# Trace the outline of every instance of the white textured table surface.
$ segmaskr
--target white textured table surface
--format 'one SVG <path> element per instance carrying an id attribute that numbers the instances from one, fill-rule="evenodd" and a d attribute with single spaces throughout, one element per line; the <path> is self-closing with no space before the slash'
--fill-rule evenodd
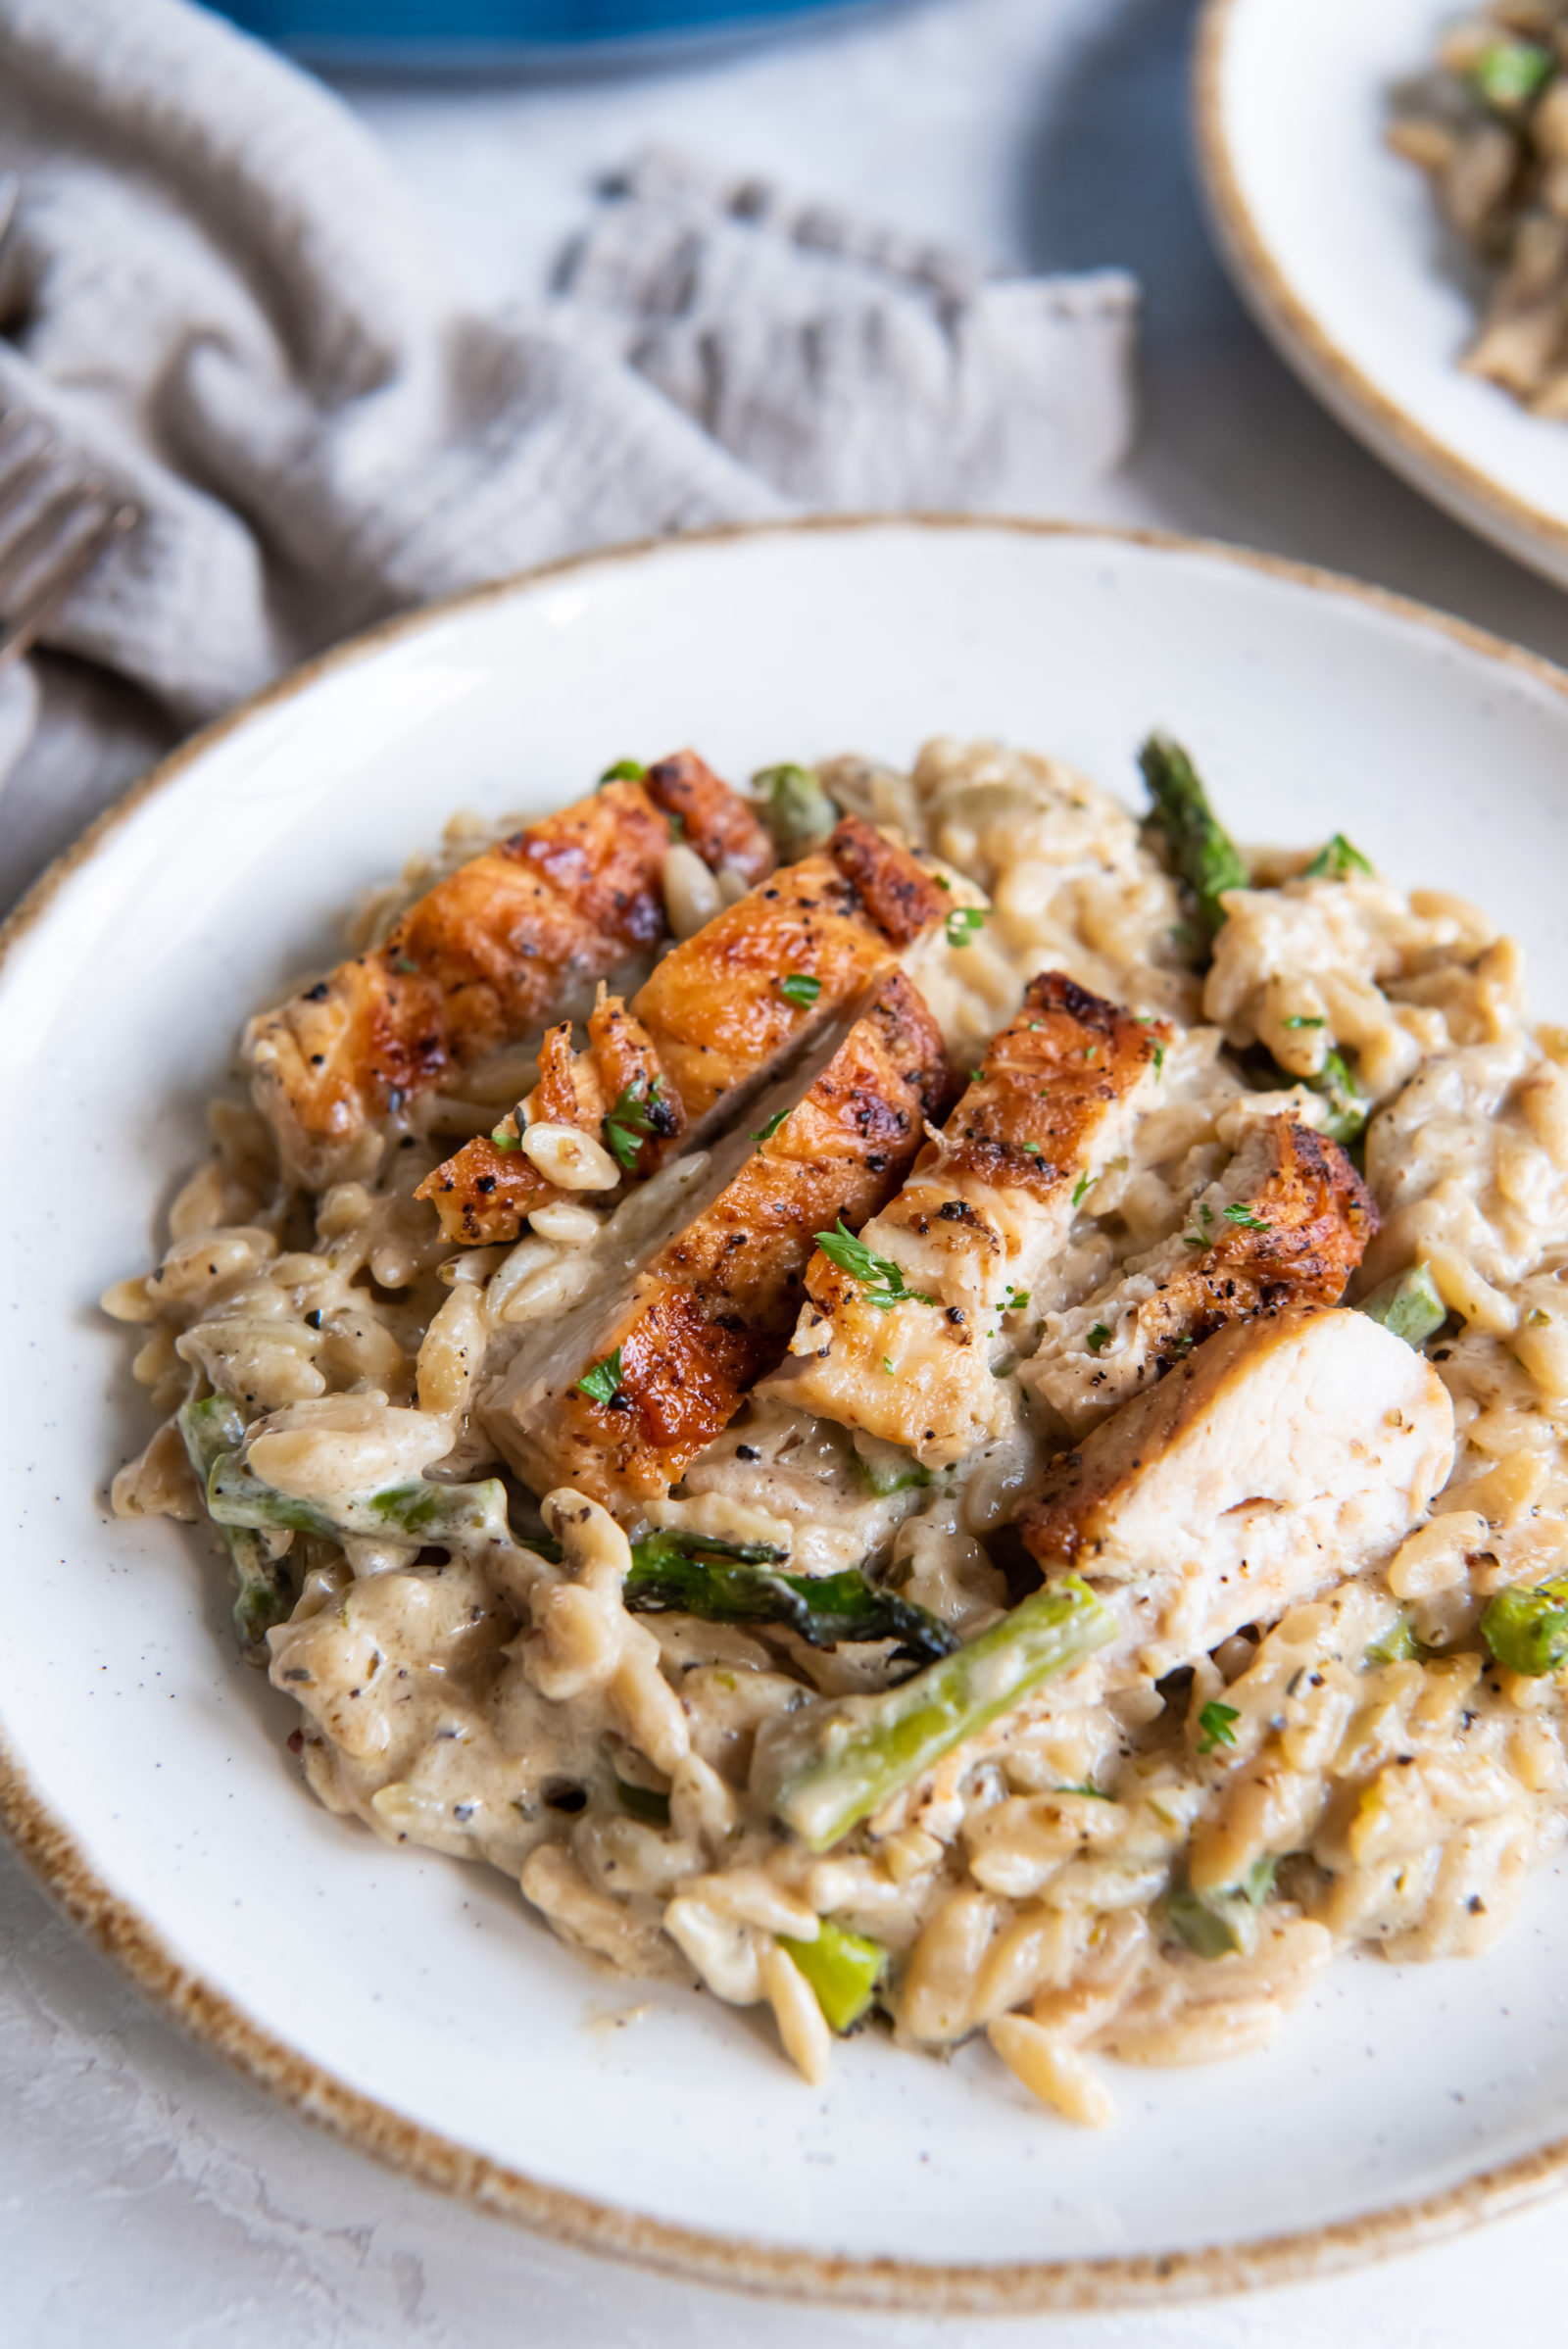
<path id="1" fill-rule="evenodd" d="M 715 63 L 619 78 L 416 92 L 352 86 L 347 93 L 390 147 L 480 296 L 530 288 L 582 213 L 588 179 L 650 137 L 667 137 L 846 201 L 1015 269 L 1124 263 L 1142 274 L 1149 295 L 1145 439 L 1127 473 L 1098 501 L 1099 516 L 1218 535 L 1335 566 L 1418 595 L 1558 658 L 1568 658 L 1568 601 L 1423 506 L 1326 419 L 1267 352 L 1224 285 L 1196 207 L 1184 126 L 1189 0 L 948 0 Z M 933 2325 L 754 2304 L 587 2260 L 422 2194 L 308 2129 L 183 2041 L 56 1919 L 17 1863 L 0 1852 L 0 2343 L 7 2349 L 198 2349 L 407 2342 L 427 2349 L 727 2349 L 742 2334 L 757 2349 L 1223 2349 L 1266 2341 L 1271 2349 L 1446 2349 L 1557 2338 L 1568 2294 L 1568 2201 L 1412 2258 L 1338 2280 L 1155 2316 Z"/>

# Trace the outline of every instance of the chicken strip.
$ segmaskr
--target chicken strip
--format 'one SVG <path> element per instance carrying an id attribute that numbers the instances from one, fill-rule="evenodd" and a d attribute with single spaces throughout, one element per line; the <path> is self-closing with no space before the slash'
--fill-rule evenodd
<path id="1" fill-rule="evenodd" d="M 608 1298 L 600 1297 L 574 1315 L 540 1358 L 520 1354 L 482 1408 L 485 1427 L 509 1462 L 538 1492 L 567 1481 L 621 1512 L 664 1493 L 730 1420 L 755 1380 L 780 1359 L 800 1306 L 803 1274 L 817 1233 L 840 1217 L 860 1222 L 893 1194 L 915 1156 L 928 1118 L 941 1116 L 954 1093 L 940 1032 L 913 985 L 895 971 L 805 1094 L 715 1152 L 715 1180 L 706 1206 Z"/>
<path id="2" fill-rule="evenodd" d="M 1040 1349 L 1018 1375 L 1080 1437 L 1226 1324 L 1292 1301 L 1337 1303 L 1379 1225 L 1374 1199 L 1341 1147 L 1285 1114 L 1253 1124 L 1223 1176 L 1196 1199 L 1180 1233 L 1119 1270 L 1115 1279 L 1067 1312 L 1046 1316 Z"/>
<path id="3" fill-rule="evenodd" d="M 1001 1316 L 1063 1249 L 1080 1197 L 1107 1160 L 1119 1152 L 1158 1079 L 1168 1030 L 1088 993 L 1065 975 L 1050 971 L 1032 981 L 1017 1018 L 998 1036 L 941 1136 L 922 1153 L 901 1195 L 860 1233 L 860 1248 L 816 1253 L 806 1276 L 808 1295 L 779 1390 L 804 1408 L 912 1449 L 926 1466 L 944 1466 L 968 1454 L 1000 1425 L 1005 1412 L 992 1369 Z"/>
<path id="4" fill-rule="evenodd" d="M 511 1241 L 532 1211 L 568 1196 L 527 1152 L 522 1135 L 551 1137 L 564 1127 L 605 1143 L 611 1154 L 605 1178 L 647 1180 L 687 1133 L 685 1108 L 668 1086 L 654 1042 L 635 1014 L 602 988 L 589 1021 L 587 1050 L 576 1052 L 569 1020 L 549 1031 L 540 1050 L 540 1080 L 519 1107 L 428 1175 L 414 1196 L 435 1204 L 446 1237 L 467 1247 Z"/>
<path id="5" fill-rule="evenodd" d="M 596 978 L 636 954 L 650 952 L 665 936 L 662 861 L 678 832 L 713 868 L 732 867 L 751 884 L 772 869 L 772 842 L 747 805 L 688 751 L 648 769 L 642 782 L 619 781 L 505 840 L 441 880 L 409 909 L 381 947 L 356 956 L 248 1027 L 244 1044 L 257 1104 L 274 1127 L 286 1170 L 312 1188 L 334 1179 L 367 1128 L 545 1018 L 570 982 Z"/>
<path id="6" fill-rule="evenodd" d="M 1052 1466 L 1040 1494 L 1018 1520 L 1024 1543 L 1052 1578 L 1075 1570 L 1102 1590 L 1122 1586 L 1123 1636 L 1107 1655 L 1117 1666 L 1156 1676 L 1194 1660 L 1248 1624 L 1266 1621 L 1390 1553 L 1426 1512 L 1453 1465 L 1454 1422 L 1448 1391 L 1421 1354 L 1360 1312 L 1295 1304 L 1227 1326 Z"/>
<path id="7" fill-rule="evenodd" d="M 628 1076 L 606 1065 L 602 1041 L 591 1036 L 577 1124 L 610 1145 L 619 1172 L 635 1182 L 652 1175 L 677 1134 L 700 1143 L 720 1109 L 772 1077 L 801 1041 L 855 1002 L 879 973 L 920 941 L 950 909 L 951 900 L 917 861 L 864 821 L 851 816 L 838 825 L 824 850 L 773 874 L 666 955 L 635 998 L 627 1015 L 647 1051 L 641 1067 Z M 561 1195 L 524 1147 L 516 1150 L 516 1120 L 509 1118 L 492 1135 L 471 1141 L 428 1177 L 416 1196 L 435 1204 L 447 1236 L 464 1243 L 513 1238 L 528 1215 Z M 522 1104 L 524 1128 L 557 1115 L 532 1099 Z"/>

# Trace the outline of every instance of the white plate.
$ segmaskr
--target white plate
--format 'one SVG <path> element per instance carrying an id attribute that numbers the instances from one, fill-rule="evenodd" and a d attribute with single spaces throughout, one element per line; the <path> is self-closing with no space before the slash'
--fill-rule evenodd
<path id="1" fill-rule="evenodd" d="M 1559 583 L 1568 583 L 1568 425 L 1531 416 L 1500 388 L 1461 372 L 1458 363 L 1476 328 L 1475 303 L 1460 281 L 1424 173 L 1386 148 L 1389 91 L 1432 61 L 1440 32 L 1463 13 L 1454 0 L 1207 0 L 1199 40 L 1195 93 L 1198 143 L 1212 217 L 1239 286 L 1264 330 L 1316 395 L 1383 460 L 1462 521 Z"/>
<path id="2" fill-rule="evenodd" d="M 146 1433 L 128 1385 L 126 1334 L 94 1314 L 96 1294 L 147 1258 L 157 1209 L 201 1143 L 201 1110 L 247 1008 L 288 973 L 332 954 L 341 907 L 433 835 L 454 805 L 541 810 L 576 795 L 609 759 L 694 742 L 725 772 L 853 746 L 902 759 L 931 731 L 990 732 L 1062 753 L 1105 784 L 1130 790 L 1134 744 L 1156 721 L 1188 740 L 1244 836 L 1309 842 L 1338 826 L 1409 882 L 1462 888 L 1510 916 L 1530 948 L 1543 1003 L 1567 1007 L 1568 678 L 1434 615 L 1272 563 L 1176 544 L 990 523 L 838 524 L 724 536 L 592 560 L 396 624 L 280 686 L 178 756 L 51 874 L 15 922 L 0 976 L 5 1168 L 18 1222 L 0 1317 L 0 1489 L 14 1497 L 0 1682 L 12 1829 L 72 1910 L 216 2046 L 374 2152 L 565 2237 L 764 2288 L 927 2307 L 1012 2308 L 1189 2292 L 1343 2262 L 1539 2192 L 1568 2162 L 1568 1883 L 1544 1874 L 1495 1954 L 1468 1967 L 1342 1963 L 1270 2052 L 1214 2071 L 1114 2074 L 1121 2119 L 1102 2136 L 1077 2133 L 1029 2101 L 979 2045 L 941 2065 L 863 2035 L 841 2050 L 827 2090 L 805 2088 L 750 2019 L 700 1997 L 656 1990 L 639 2025 L 606 2024 L 643 1994 L 584 1975 L 499 1876 L 387 1848 L 315 1805 L 281 1750 L 294 1712 L 231 1653 L 222 1580 L 204 1544 L 166 1523 L 115 1524 L 101 1500 L 107 1474 Z"/>

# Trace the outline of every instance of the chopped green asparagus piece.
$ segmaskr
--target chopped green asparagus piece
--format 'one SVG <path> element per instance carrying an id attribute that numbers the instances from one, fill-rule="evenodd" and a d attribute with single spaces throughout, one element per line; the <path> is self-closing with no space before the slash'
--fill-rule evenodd
<path id="1" fill-rule="evenodd" d="M 1445 1323 L 1447 1310 L 1425 1264 L 1419 1264 L 1382 1284 L 1360 1302 L 1359 1310 L 1415 1348 L 1423 1346 Z"/>
<path id="2" fill-rule="evenodd" d="M 1471 68 L 1470 79 L 1477 92 L 1492 107 L 1506 114 L 1517 114 L 1531 102 L 1550 79 L 1557 62 L 1550 50 L 1528 40 L 1500 39 L 1486 46 Z"/>
<path id="3" fill-rule="evenodd" d="M 831 1919 L 823 1918 L 815 1940 L 804 1941 L 782 1935 L 776 1937 L 811 1988 L 829 2028 L 842 2036 L 862 2020 L 872 2003 L 877 1985 L 887 1968 L 890 1953 L 877 1941 L 835 1925 Z"/>
<path id="4" fill-rule="evenodd" d="M 814 1753 L 786 1777 L 773 1805 L 778 1815 L 812 1850 L 825 1851 L 960 1742 L 974 1736 L 1047 1678 L 1071 1669 L 1115 1636 L 1117 1619 L 1078 1577 L 1070 1576 L 1032 1594 L 971 1641 L 881 1696 L 845 1699 L 822 1720 Z"/>
<path id="5" fill-rule="evenodd" d="M 226 1525 L 221 1528 L 239 1585 L 232 1612 L 236 1636 L 243 1649 L 259 1648 L 268 1629 L 288 1617 L 294 1601 L 281 1557 L 273 1559 L 265 1539 L 253 1529 Z M 187 1402 L 176 1417 L 190 1464 L 206 1490 L 216 1462 L 243 1442 L 247 1421 L 231 1398 L 214 1395 L 198 1402 Z"/>
<path id="6" fill-rule="evenodd" d="M 1215 1959 L 1232 1954 L 1250 1954 L 1257 1943 L 1259 1913 L 1271 1890 L 1277 1862 L 1271 1855 L 1257 1861 L 1239 1884 L 1201 1895 L 1193 1892 L 1183 1874 L 1166 1896 L 1165 1905 L 1171 1924 L 1189 1948 L 1200 1958 Z"/>
<path id="7" fill-rule="evenodd" d="M 1319 1070 L 1314 1074 L 1303 1076 L 1283 1067 L 1262 1046 L 1249 1048 L 1241 1056 L 1250 1081 L 1258 1091 L 1287 1090 L 1301 1084 L 1324 1099 L 1330 1109 L 1321 1129 L 1332 1139 L 1347 1146 L 1356 1141 L 1365 1129 L 1373 1105 L 1359 1093 L 1348 1062 L 1338 1050 L 1330 1048 Z"/>
<path id="8" fill-rule="evenodd" d="M 1148 738 L 1138 759 L 1154 804 L 1148 822 L 1164 836 L 1173 869 L 1195 894 L 1205 946 L 1210 943 L 1227 916 L 1220 900 L 1225 891 L 1250 887 L 1250 874 L 1237 848 L 1212 812 L 1205 791 L 1187 753 L 1167 736 L 1155 732 Z"/>
<path id="9" fill-rule="evenodd" d="M 781 862 L 794 862 L 826 840 L 838 821 L 839 809 L 813 770 L 792 763 L 783 763 L 758 771 L 753 778 L 754 790 L 763 798 L 762 821 L 773 838 Z"/>
<path id="10" fill-rule="evenodd" d="M 443 1485 L 420 1479 L 333 1502 L 286 1495 L 265 1482 L 235 1453 L 224 1453 L 213 1464 L 208 1487 L 209 1511 L 220 1525 L 263 1529 L 280 1527 L 340 1540 L 350 1536 L 460 1548 L 476 1544 L 514 1546 L 508 1519 L 505 1488 L 497 1478 L 466 1485 Z"/>
<path id="11" fill-rule="evenodd" d="M 1496 1662 L 1505 1668 L 1529 1677 L 1541 1677 L 1557 1671 L 1568 1659 L 1568 1574 L 1534 1587 L 1514 1586 L 1492 1596 L 1481 1618 L 1481 1633 Z"/>
<path id="12" fill-rule="evenodd" d="M 1339 1052 L 1331 1048 L 1327 1053 L 1320 1071 L 1304 1080 L 1308 1087 L 1326 1101 L 1331 1112 L 1322 1129 L 1330 1138 L 1344 1145 L 1354 1142 L 1364 1130 L 1371 1112 L 1371 1104 L 1359 1093 L 1348 1063 Z"/>
<path id="13" fill-rule="evenodd" d="M 1401 1608 L 1396 1613 L 1388 1629 L 1366 1647 L 1363 1656 L 1363 1665 L 1373 1667 L 1418 1659 L 1424 1651 L 1415 1637 L 1408 1614 Z"/>
<path id="14" fill-rule="evenodd" d="M 932 1472 L 903 1446 L 862 1435 L 857 1447 L 855 1463 L 858 1472 L 869 1491 L 880 1498 L 902 1491 L 928 1488 L 932 1481 Z"/>
<path id="15" fill-rule="evenodd" d="M 682 1612 L 707 1621 L 778 1625 L 796 1632 L 809 1646 L 827 1648 L 844 1641 L 896 1640 L 895 1656 L 922 1664 L 956 1647 L 955 1637 L 927 1611 L 871 1582 L 858 1568 L 816 1578 L 778 1571 L 786 1552 L 770 1545 L 736 1543 L 686 1532 L 659 1531 L 632 1545 L 632 1565 L 622 1589 L 628 1612 Z"/>
<path id="16" fill-rule="evenodd" d="M 617 1780 L 615 1791 L 622 1809 L 630 1816 L 651 1824 L 666 1826 L 669 1822 L 669 1797 L 666 1792 Z"/>

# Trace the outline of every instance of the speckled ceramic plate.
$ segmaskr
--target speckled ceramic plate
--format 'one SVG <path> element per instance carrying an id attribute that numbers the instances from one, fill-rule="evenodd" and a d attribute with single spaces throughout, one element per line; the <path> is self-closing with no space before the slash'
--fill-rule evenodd
<path id="1" fill-rule="evenodd" d="M 1465 12 L 1454 0 L 1206 0 L 1198 48 L 1195 100 L 1198 142 L 1212 219 L 1240 289 L 1276 347 L 1324 404 L 1389 465 L 1460 520 L 1559 583 L 1568 583 L 1568 424 L 1532 416 L 1501 389 L 1461 372 L 1458 363 L 1473 334 L 1477 314 L 1422 173 L 1385 146 L 1390 91 L 1432 62 L 1440 32 Z"/>
<path id="2" fill-rule="evenodd" d="M 1133 745 L 1156 721 L 1188 739 L 1246 836 L 1308 841 L 1343 823 L 1392 872 L 1505 909 L 1530 949 L 1542 1002 L 1568 1008 L 1568 678 L 1430 613 L 1252 557 L 1049 527 L 932 522 L 787 527 L 614 554 L 494 589 L 388 628 L 282 684 L 170 761 L 54 870 L 10 928 L 0 974 L 3 1149 L 14 1214 L 0 1325 L 0 1487 L 12 1506 L 0 1668 L 6 1812 L 22 1845 L 74 1915 L 217 2049 L 360 2144 L 425 2178 L 580 2243 L 763 2289 L 924 2308 L 1008 2309 L 1159 2297 L 1315 2270 L 1422 2238 L 1548 2188 L 1568 2165 L 1568 1884 L 1547 1870 L 1509 1934 L 1485 1962 L 1396 1972 L 1376 1962 L 1341 1963 L 1269 2053 L 1199 2072 L 1114 2072 L 1120 2118 L 1103 2135 L 1079 2134 L 1032 2103 L 979 2044 L 944 2064 L 898 2052 L 876 2033 L 845 2045 L 824 2092 L 802 2085 L 754 2020 L 698 1996 L 607 1983 L 580 1971 L 499 1876 L 386 1847 L 317 1807 L 282 1749 L 293 1710 L 231 1653 L 225 1592 L 205 1544 L 166 1523 L 115 1524 L 102 1497 L 109 1473 L 143 1438 L 122 1331 L 94 1314 L 100 1289 L 140 1262 L 248 1006 L 302 965 L 330 956 L 344 905 L 433 834 L 454 805 L 541 810 L 569 799 L 612 758 L 695 741 L 723 772 L 856 746 L 899 760 L 931 731 L 992 732 L 1062 753 L 1108 786 L 1131 788 Z"/>

